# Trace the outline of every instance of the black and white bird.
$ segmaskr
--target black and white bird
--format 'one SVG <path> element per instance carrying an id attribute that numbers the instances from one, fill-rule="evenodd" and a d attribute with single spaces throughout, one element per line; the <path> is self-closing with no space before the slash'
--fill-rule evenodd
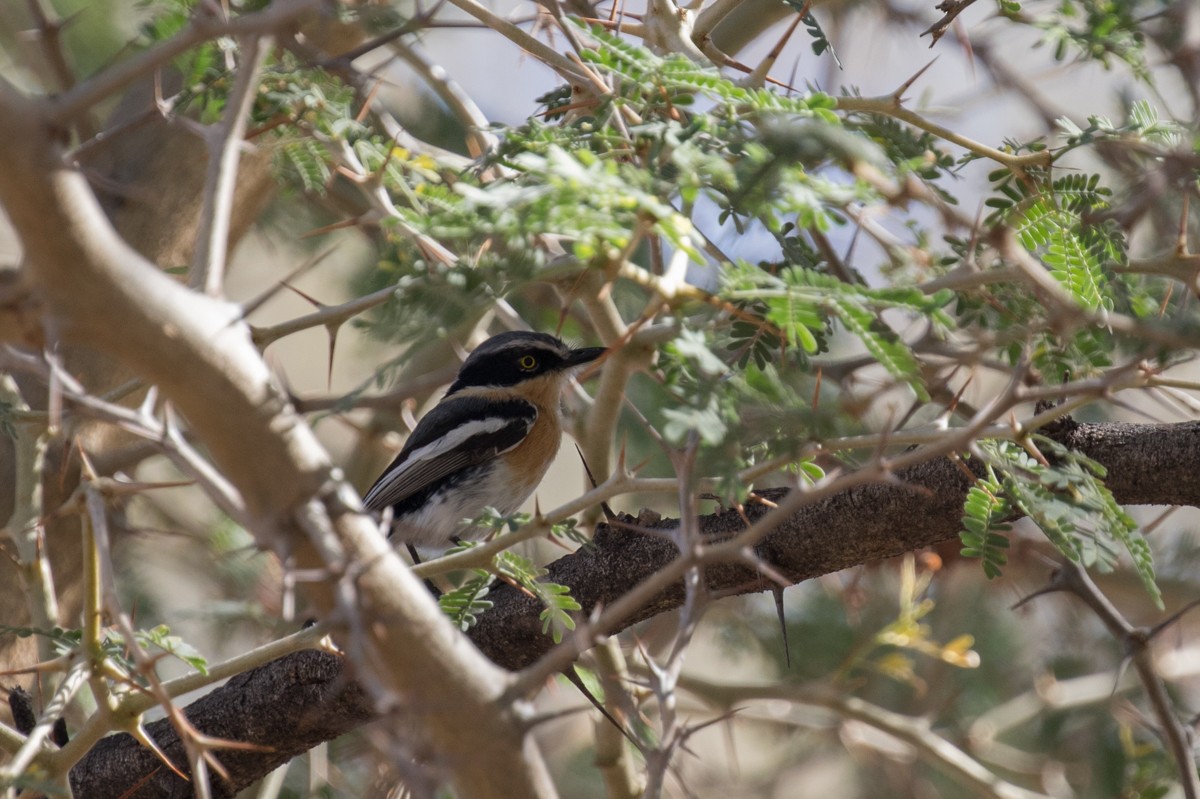
<path id="1" fill-rule="evenodd" d="M 422 418 L 398 455 L 363 498 L 366 510 L 379 513 L 392 508 L 391 536 L 407 544 L 415 560 L 415 547 L 444 547 L 458 538 L 478 538 L 468 523 L 489 506 L 506 515 L 515 512 L 535 490 L 555 457 L 561 441 L 561 392 L 575 368 L 595 361 L 607 351 L 603 348 L 572 348 L 553 335 L 531 332 L 506 332 L 489 338 L 469 355 L 443 399 Z"/>

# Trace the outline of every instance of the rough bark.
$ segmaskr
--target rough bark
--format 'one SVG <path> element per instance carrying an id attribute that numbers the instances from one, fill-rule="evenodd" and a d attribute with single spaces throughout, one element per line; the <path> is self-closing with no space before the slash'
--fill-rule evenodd
<path id="1" fill-rule="evenodd" d="M 795 582 L 954 539 L 958 533 L 968 479 L 961 466 L 943 457 L 901 471 L 895 480 L 856 487 L 800 509 L 759 544 L 758 554 Z M 309 650 L 282 658 L 230 683 L 188 707 L 191 722 L 212 735 L 272 746 L 276 752 L 221 755 L 235 780 L 223 797 L 263 776 L 287 757 L 309 748 L 320 734 L 332 738 L 370 722 L 373 712 L 360 693 L 349 687 L 337 656 Z M 1180 424 L 1066 424 L 1055 434 L 1059 441 L 1099 461 L 1109 469 L 1108 485 L 1123 505 L 1200 505 L 1200 421 Z M 567 585 L 583 606 L 583 618 L 598 604 L 608 605 L 677 558 L 676 546 L 664 537 L 602 524 L 595 537 L 595 545 L 550 563 L 547 579 Z M 94 749 L 71 773 L 77 795 L 147 797 L 187 795 L 185 783 L 158 765 L 129 736 L 115 736 Z M 541 631 L 540 604 L 521 592 L 502 585 L 489 594 L 495 605 L 468 634 L 472 641 L 495 663 L 514 670 L 534 662 L 554 645 Z M 725 593 L 753 593 L 770 587 L 759 575 L 741 565 L 719 564 L 705 569 L 708 588 Z M 729 511 L 702 516 L 699 525 L 703 535 L 721 540 L 746 528 L 740 513 Z M 622 622 L 622 628 L 680 606 L 683 586 L 675 585 Z M 161 721 L 150 730 L 168 751 L 179 752 L 176 734 Z M 281 702 L 288 680 L 324 680 L 324 685 L 307 682 Z M 766 512 L 765 505 L 749 505 L 745 511 L 752 522 Z M 668 530 L 677 520 L 663 519 L 647 527 Z M 133 788 L 153 771 L 153 787 Z"/>
<path id="2" fill-rule="evenodd" d="M 191 704 L 186 713 L 192 723 L 217 736 L 262 747 L 256 750 L 220 750 L 218 756 L 235 785 L 213 774 L 213 796 L 228 797 L 235 795 L 239 786 L 247 785 L 297 755 L 372 718 L 372 705 L 361 687 L 345 678 L 340 658 L 319 650 L 307 650 L 278 660 L 231 679 L 226 685 Z M 94 799 L 153 797 L 160 799 L 189 799 L 194 796 L 194 787 L 167 768 L 149 749 L 140 745 L 127 732 L 103 738 L 88 755 L 86 768 L 77 767 L 70 776 L 74 795 Z M 155 739 L 169 758 L 186 772 L 187 755 L 182 742 L 167 719 L 146 725 L 147 733 Z"/>

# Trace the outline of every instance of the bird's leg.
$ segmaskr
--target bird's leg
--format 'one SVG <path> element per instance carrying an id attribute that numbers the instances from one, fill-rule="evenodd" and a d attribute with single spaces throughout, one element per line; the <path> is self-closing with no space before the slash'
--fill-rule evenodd
<path id="1" fill-rule="evenodd" d="M 412 543 L 406 543 L 405 545 L 410 555 L 414 566 L 421 565 L 422 561 L 415 547 Z M 427 588 L 435 599 L 440 599 L 443 592 L 434 585 L 431 580 L 427 578 L 424 582 Z"/>

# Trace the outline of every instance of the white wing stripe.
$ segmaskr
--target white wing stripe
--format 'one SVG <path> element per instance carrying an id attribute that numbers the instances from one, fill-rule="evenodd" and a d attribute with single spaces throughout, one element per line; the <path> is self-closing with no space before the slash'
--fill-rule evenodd
<path id="1" fill-rule="evenodd" d="M 405 463 L 435 458 L 455 449 L 471 438 L 478 435 L 496 432 L 520 421 L 511 417 L 490 417 L 461 424 L 436 440 L 411 452 Z M 531 424 L 525 423 L 527 429 Z"/>

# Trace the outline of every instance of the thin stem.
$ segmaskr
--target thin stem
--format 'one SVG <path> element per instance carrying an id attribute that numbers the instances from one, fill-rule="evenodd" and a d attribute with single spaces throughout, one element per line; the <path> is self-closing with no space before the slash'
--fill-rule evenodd
<path id="1" fill-rule="evenodd" d="M 256 344 L 262 348 L 286 336 L 320 326 L 335 327 L 361 313 L 384 304 L 394 297 L 397 290 L 395 286 L 389 286 L 364 296 L 358 297 L 336 306 L 325 306 L 310 314 L 298 317 L 267 327 L 256 327 L 252 329 L 252 335 Z"/>
<path id="2" fill-rule="evenodd" d="M 189 276 L 189 285 L 215 297 L 222 296 L 229 243 L 230 226 L 240 157 L 247 123 L 254 103 L 259 76 L 272 42 L 269 36 L 248 35 L 239 40 L 242 61 L 221 122 L 215 129 L 210 129 L 208 159 L 200 223 L 195 254 Z"/>
<path id="3" fill-rule="evenodd" d="M 172 38 L 101 71 L 95 76 L 48 100 L 46 118 L 50 124 L 65 125 L 95 105 L 141 78 L 150 76 L 196 45 L 221 36 L 267 35 L 289 24 L 304 14 L 319 10 L 324 0 L 280 0 L 269 5 L 262 11 L 228 20 L 217 19 L 206 15 L 197 15 L 189 26 Z"/>
<path id="4" fill-rule="evenodd" d="M 764 685 L 742 684 L 723 684 L 686 676 L 680 680 L 680 687 L 708 702 L 727 708 L 739 703 L 754 700 L 778 700 L 827 709 L 843 718 L 855 720 L 885 733 L 912 746 L 923 759 L 980 796 L 998 799 L 1048 799 L 1047 795 L 1015 786 L 992 773 L 967 753 L 933 731 L 927 719 L 910 717 L 884 709 L 855 697 L 835 693 L 821 692 L 786 684 Z"/>
<path id="5" fill-rule="evenodd" d="M 1049 150 L 1021 155 L 1005 152 L 971 139 L 932 121 L 904 107 L 896 95 L 889 95 L 871 98 L 851 97 L 844 96 L 835 98 L 839 110 L 881 115 L 897 119 L 962 147 L 968 151 L 1002 164 L 1017 173 L 1022 173 L 1030 167 L 1049 167 L 1052 161 L 1052 156 Z"/>
<path id="6" fill-rule="evenodd" d="M 46 551 L 41 520 L 44 514 L 42 488 L 44 458 L 47 444 L 45 426 L 44 421 L 40 424 L 14 424 L 13 456 L 15 477 L 13 489 L 13 509 L 3 531 L 13 542 L 16 552 L 16 564 L 32 627 L 49 629 L 57 625 L 59 612 L 53 577 Z M 0 374 L 0 400 L 15 410 L 29 410 L 12 376 Z M 47 636 L 38 636 L 38 659 L 43 662 L 51 660 L 55 655 L 53 642 Z"/>

